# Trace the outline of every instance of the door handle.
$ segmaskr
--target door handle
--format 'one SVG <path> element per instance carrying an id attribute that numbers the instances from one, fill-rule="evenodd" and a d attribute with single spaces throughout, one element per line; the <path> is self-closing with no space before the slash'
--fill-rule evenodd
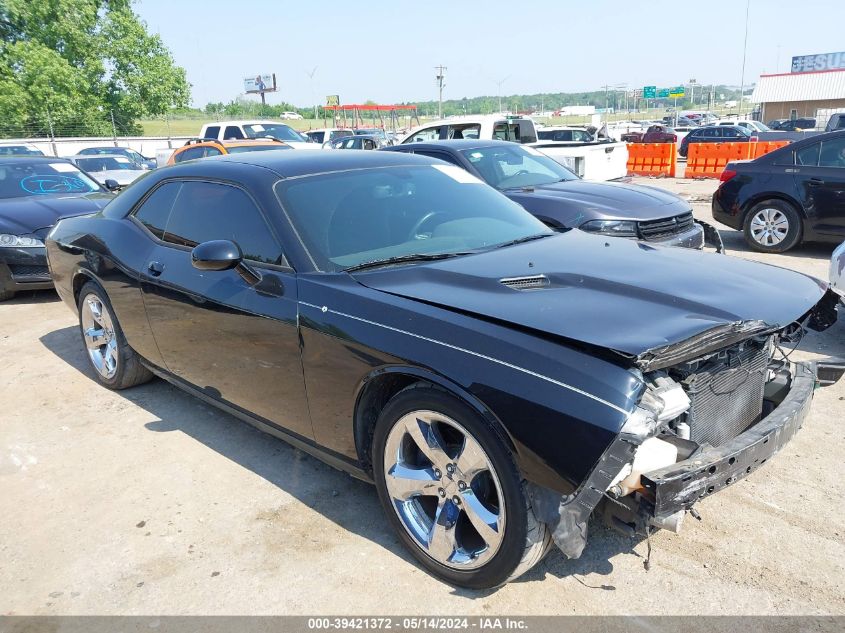
<path id="1" fill-rule="evenodd" d="M 824 181 L 818 178 L 810 178 L 807 182 L 808 186 L 819 186 L 824 184 Z"/>
<path id="2" fill-rule="evenodd" d="M 148 271 L 152 276 L 157 277 L 164 271 L 164 265 L 159 262 L 155 261 L 148 262 Z"/>

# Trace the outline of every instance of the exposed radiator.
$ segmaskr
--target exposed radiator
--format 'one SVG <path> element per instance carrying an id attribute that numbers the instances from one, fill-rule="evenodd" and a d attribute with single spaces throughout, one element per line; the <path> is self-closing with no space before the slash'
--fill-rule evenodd
<path id="1" fill-rule="evenodd" d="M 696 442 L 719 446 L 738 435 L 761 418 L 763 406 L 763 398 L 769 355 L 765 348 L 749 344 L 742 350 L 731 350 L 721 358 L 708 361 L 683 380 L 692 404 L 686 417 L 690 427 L 690 439 Z"/>

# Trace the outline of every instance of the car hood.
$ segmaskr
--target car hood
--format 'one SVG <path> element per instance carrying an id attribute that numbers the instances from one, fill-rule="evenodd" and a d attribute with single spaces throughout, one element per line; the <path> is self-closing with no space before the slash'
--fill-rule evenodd
<path id="1" fill-rule="evenodd" d="M 48 228 L 53 226 L 59 217 L 82 215 L 96 212 L 105 206 L 114 196 L 104 192 L 93 192 L 85 195 L 47 195 L 16 198 L 0 199 L 0 233 L 9 233 L 19 235 L 25 235 L 35 233 L 40 236 L 46 233 Z"/>
<path id="2" fill-rule="evenodd" d="M 579 225 L 584 221 L 592 219 L 612 219 L 653 220 L 682 214 L 691 211 L 689 203 L 674 194 L 649 186 L 579 180 L 575 180 L 536 186 L 531 189 L 509 189 L 502 192 L 531 211 L 539 204 L 546 208 L 555 206 L 570 212 L 576 212 L 574 217 L 570 218 L 567 226 Z"/>
<path id="3" fill-rule="evenodd" d="M 780 268 L 717 254 L 675 248 L 657 247 L 624 238 L 602 238 L 575 230 L 535 241 L 473 255 L 423 264 L 353 273 L 355 280 L 369 288 L 621 353 L 627 357 L 642 357 L 710 331 L 723 334 L 728 330 L 744 333 L 784 328 L 813 308 L 826 292 L 826 284 L 807 276 Z M 503 284 L 502 280 L 543 275 L 549 284 L 538 289 L 518 290 Z"/>

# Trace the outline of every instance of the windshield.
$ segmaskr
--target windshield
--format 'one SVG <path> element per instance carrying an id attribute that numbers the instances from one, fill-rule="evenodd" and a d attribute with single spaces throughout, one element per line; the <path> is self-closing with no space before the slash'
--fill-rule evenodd
<path id="1" fill-rule="evenodd" d="M 339 172 L 282 180 L 275 185 L 277 195 L 318 268 L 327 271 L 338 271 L 368 262 L 412 255 L 437 255 L 489 249 L 530 236 L 552 234 L 543 224 L 522 208 L 460 168 L 452 165 L 405 166 Z"/>
<path id="2" fill-rule="evenodd" d="M 269 123 L 257 124 L 245 124 L 243 128 L 246 134 L 247 138 L 258 138 L 270 136 L 283 141 L 304 142 L 309 140 L 288 126 L 283 124 Z"/>
<path id="3" fill-rule="evenodd" d="M 5 199 L 38 195 L 76 194 L 101 191 L 100 186 L 70 163 L 58 161 L 54 163 L 44 162 L 34 162 L 18 163 L 5 161 L 0 164 L 0 197 Z"/>
<path id="4" fill-rule="evenodd" d="M 95 157 L 77 158 L 76 163 L 82 169 L 88 172 L 124 170 L 137 170 L 141 168 L 126 156 L 96 156 Z"/>
<path id="5" fill-rule="evenodd" d="M 293 149 L 289 146 L 280 144 L 276 144 L 272 145 L 249 145 L 233 146 L 227 147 L 227 152 L 230 154 L 259 151 L 276 150 L 284 150 Z"/>
<path id="6" fill-rule="evenodd" d="M 575 174 L 544 154 L 535 149 L 518 145 L 503 145 L 464 150 L 461 152 L 473 165 L 487 183 L 499 189 L 519 188 L 544 185 L 562 181 L 577 180 L 578 178 Z"/>

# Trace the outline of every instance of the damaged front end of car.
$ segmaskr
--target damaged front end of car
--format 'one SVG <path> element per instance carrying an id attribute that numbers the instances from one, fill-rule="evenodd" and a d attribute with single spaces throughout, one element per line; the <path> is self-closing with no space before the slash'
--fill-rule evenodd
<path id="1" fill-rule="evenodd" d="M 697 517 L 694 504 L 753 473 L 781 449 L 795 434 L 807 416 L 815 388 L 836 382 L 845 370 L 845 365 L 835 361 L 792 362 L 789 354 L 807 329 L 824 330 L 836 321 L 836 296 L 829 290 L 809 313 L 786 327 L 772 327 L 761 321 L 745 321 L 720 325 L 679 343 L 649 350 L 630 359 L 631 370 L 645 385 L 637 406 L 582 485 L 572 495 L 562 495 L 535 485 L 528 486 L 536 515 L 551 527 L 556 545 L 570 558 L 579 558 L 586 544 L 589 516 L 601 516 L 607 525 L 631 536 L 646 536 L 657 527 L 678 532 L 688 511 Z"/>

